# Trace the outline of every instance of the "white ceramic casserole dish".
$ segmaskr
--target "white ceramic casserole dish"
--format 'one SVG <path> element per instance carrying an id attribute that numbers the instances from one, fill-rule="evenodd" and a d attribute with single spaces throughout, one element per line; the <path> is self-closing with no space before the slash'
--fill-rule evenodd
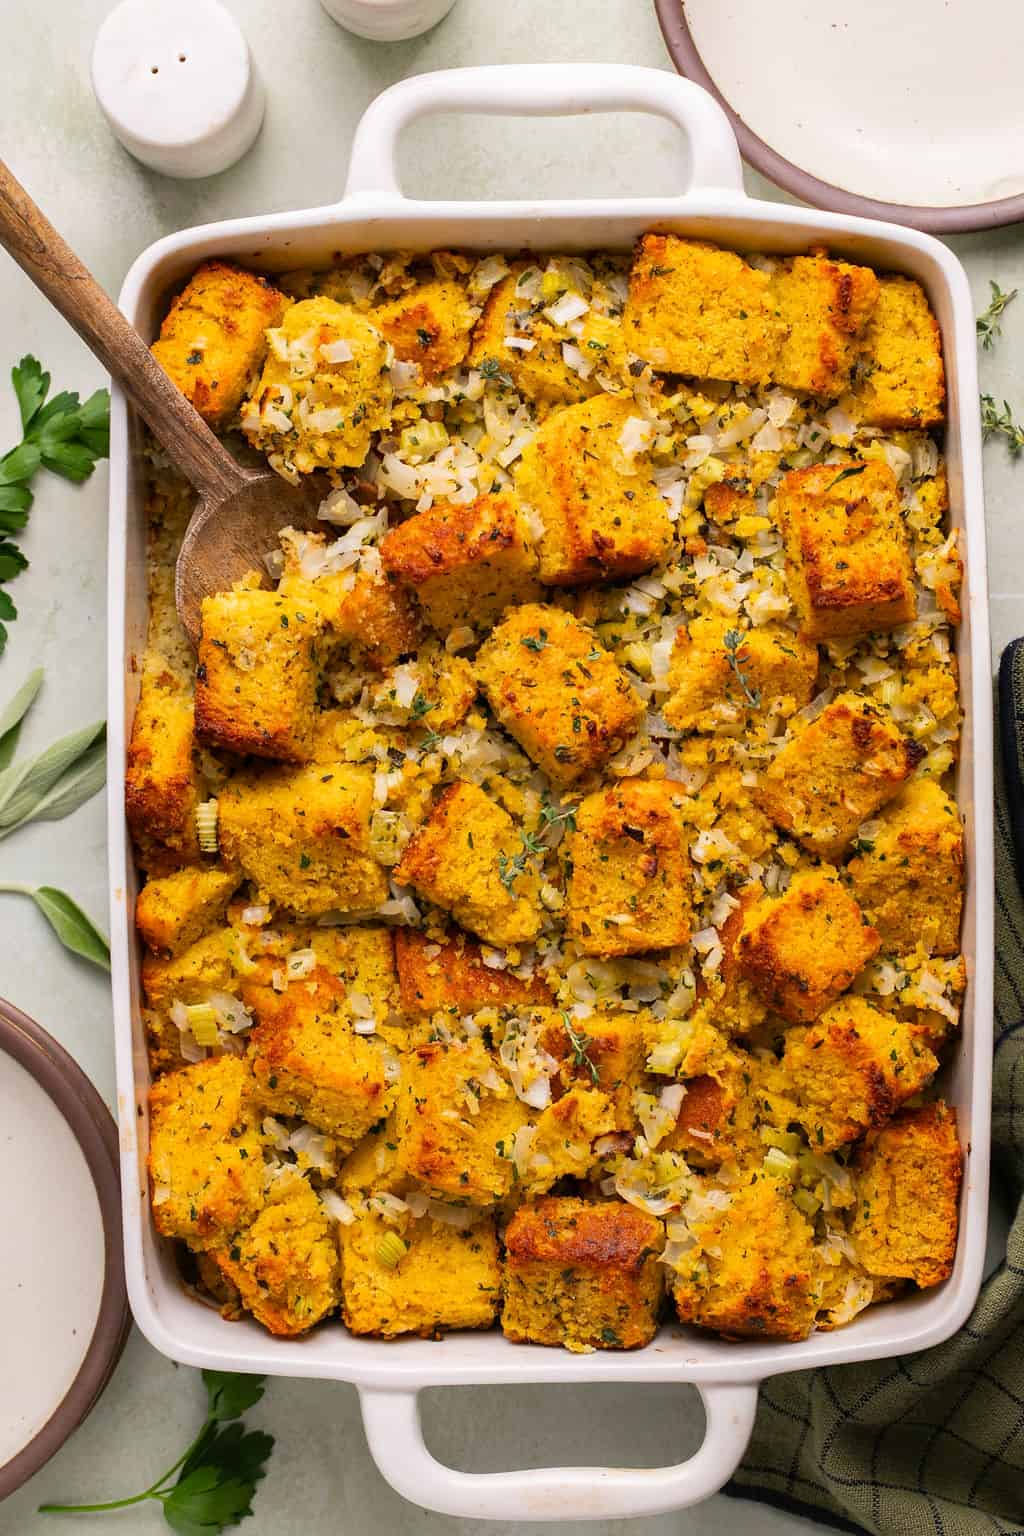
<path id="1" fill-rule="evenodd" d="M 144 479 L 135 424 L 115 390 L 111 457 L 109 783 L 113 974 L 127 1283 L 132 1309 L 143 1334 L 165 1355 L 192 1366 L 352 1382 L 359 1389 L 370 1450 L 387 1481 L 416 1504 L 455 1516 L 512 1520 L 606 1519 L 651 1515 L 692 1504 L 720 1488 L 740 1461 L 754 1420 L 758 1382 L 771 1374 L 912 1352 L 942 1341 L 963 1323 L 979 1291 L 985 1247 L 990 1099 L 993 872 L 990 666 L 974 318 L 965 272 L 937 239 L 894 226 L 747 199 L 734 137 L 722 111 L 698 86 L 657 70 L 603 64 L 480 68 L 421 76 L 396 85 L 371 105 L 357 129 L 345 198 L 329 208 L 221 223 L 168 236 L 139 257 L 125 280 L 120 306 L 145 337 L 155 334 L 170 290 L 207 257 L 220 254 L 269 271 L 330 262 L 334 252 L 447 247 L 508 250 L 629 248 L 639 234 L 653 226 L 745 249 L 789 254 L 823 242 L 843 257 L 915 276 L 927 289 L 943 332 L 949 392 L 948 460 L 953 522 L 961 531 L 966 577 L 960 656 L 965 725 L 959 787 L 970 853 L 963 943 L 969 970 L 962 1039 L 943 1085 L 958 1114 L 966 1156 L 960 1240 L 953 1276 L 937 1290 L 870 1309 L 847 1327 L 794 1344 L 734 1343 L 670 1325 L 642 1352 L 580 1355 L 508 1342 L 497 1332 L 389 1342 L 354 1337 L 329 1324 L 302 1341 L 276 1341 L 253 1322 L 229 1323 L 185 1294 L 171 1255 L 150 1224 L 146 1184 L 148 1066 L 140 1019 L 139 954 L 131 918 L 137 884 L 124 819 L 122 782 L 146 628 Z M 422 114 L 453 111 L 540 115 L 614 111 L 654 112 L 679 128 L 681 194 L 674 199 L 496 203 L 424 202 L 403 197 L 395 171 L 396 140 L 404 125 Z M 421 1438 L 416 1394 L 429 1385 L 596 1382 L 693 1382 L 703 1398 L 707 1421 L 704 1443 L 692 1459 L 662 1469 L 558 1468 L 483 1475 L 458 1472 L 435 1461 Z"/>

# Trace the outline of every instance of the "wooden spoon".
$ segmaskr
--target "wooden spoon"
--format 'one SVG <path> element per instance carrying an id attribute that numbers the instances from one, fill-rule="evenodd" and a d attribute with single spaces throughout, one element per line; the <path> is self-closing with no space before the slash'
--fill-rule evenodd
<path id="1" fill-rule="evenodd" d="M 7 168 L 0 161 L 0 243 L 77 332 L 88 347 L 119 384 L 175 465 L 197 490 L 199 501 L 184 538 L 176 570 L 176 601 L 179 617 L 193 645 L 198 645 L 202 598 L 225 589 L 251 569 L 264 573 L 265 554 L 278 547 L 278 535 L 285 526 L 315 526 L 317 505 L 325 493 L 322 485 L 291 486 L 270 470 L 250 470 L 239 465 L 160 367 L 143 341 Z"/>

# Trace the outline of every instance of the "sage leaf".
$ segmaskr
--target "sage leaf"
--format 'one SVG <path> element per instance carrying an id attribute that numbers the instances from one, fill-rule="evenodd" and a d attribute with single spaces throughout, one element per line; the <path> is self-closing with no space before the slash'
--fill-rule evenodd
<path id="1" fill-rule="evenodd" d="M 50 886 L 33 887 L 25 883 L 6 882 L 0 884 L 0 893 L 27 895 L 32 899 L 64 946 L 71 952 L 109 972 L 110 967 L 109 943 L 88 917 L 65 892 Z"/>
<path id="2" fill-rule="evenodd" d="M 105 722 L 98 722 L 68 734 L 33 758 L 13 763 L 0 774 L 0 830 L 12 830 L 17 823 L 27 820 L 51 789 L 105 732 Z"/>
<path id="3" fill-rule="evenodd" d="M 0 714 L 0 771 L 7 768 L 16 749 L 21 722 L 34 700 L 42 684 L 44 674 L 42 668 L 36 668 L 29 676 Z M 0 617 L 7 617 L 1 613 Z"/>
<path id="4" fill-rule="evenodd" d="M 57 820 L 69 815 L 94 796 L 104 785 L 106 778 L 106 735 L 100 737 L 34 806 L 28 813 L 9 826 L 0 826 L 0 841 L 18 828 L 33 822 Z"/>

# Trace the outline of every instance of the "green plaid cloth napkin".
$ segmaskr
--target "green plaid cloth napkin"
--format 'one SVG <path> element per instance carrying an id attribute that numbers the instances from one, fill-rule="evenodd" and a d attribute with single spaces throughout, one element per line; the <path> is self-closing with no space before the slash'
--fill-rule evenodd
<path id="1" fill-rule="evenodd" d="M 992 1127 L 993 1183 L 1016 1213 L 1003 1262 L 984 1284 L 975 1309 L 963 1329 L 945 1344 L 907 1357 L 777 1377 L 763 1384 L 751 1446 L 727 1493 L 765 1501 L 847 1530 L 889 1536 L 1024 1536 L 1024 896 L 1024 641 L 1018 641 L 1004 654 L 1000 682 L 1000 719 L 1006 776 L 996 767 L 996 930 L 994 1094 Z"/>

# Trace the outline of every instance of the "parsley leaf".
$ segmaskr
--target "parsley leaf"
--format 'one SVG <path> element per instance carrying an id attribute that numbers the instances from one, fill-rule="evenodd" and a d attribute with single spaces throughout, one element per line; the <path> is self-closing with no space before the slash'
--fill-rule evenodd
<path id="1" fill-rule="evenodd" d="M 8 582 L 26 568 L 28 561 L 10 538 L 25 528 L 34 498 L 29 483 L 42 467 L 77 484 L 90 477 L 97 461 L 109 454 L 109 392 L 100 388 L 82 404 L 76 392 L 62 391 L 47 401 L 51 378 L 36 358 L 26 354 L 12 370 L 11 381 L 18 405 L 22 429 L 22 441 L 0 458 L 0 584 Z M 0 613 L 0 655 L 6 646 L 7 630 L 4 621 L 16 618 L 17 609 L 4 593 Z"/>
<path id="2" fill-rule="evenodd" d="M 234 1526 L 253 1513 L 252 1502 L 274 1446 L 273 1437 L 260 1431 L 247 1431 L 239 1416 L 263 1397 L 265 1377 L 206 1371 L 202 1373 L 208 1396 L 208 1414 L 198 1435 L 184 1454 L 154 1483 L 140 1494 L 98 1505 L 40 1505 L 40 1512 L 99 1512 L 118 1509 L 152 1500 L 161 1503 L 167 1524 L 180 1536 L 209 1536 Z"/>

